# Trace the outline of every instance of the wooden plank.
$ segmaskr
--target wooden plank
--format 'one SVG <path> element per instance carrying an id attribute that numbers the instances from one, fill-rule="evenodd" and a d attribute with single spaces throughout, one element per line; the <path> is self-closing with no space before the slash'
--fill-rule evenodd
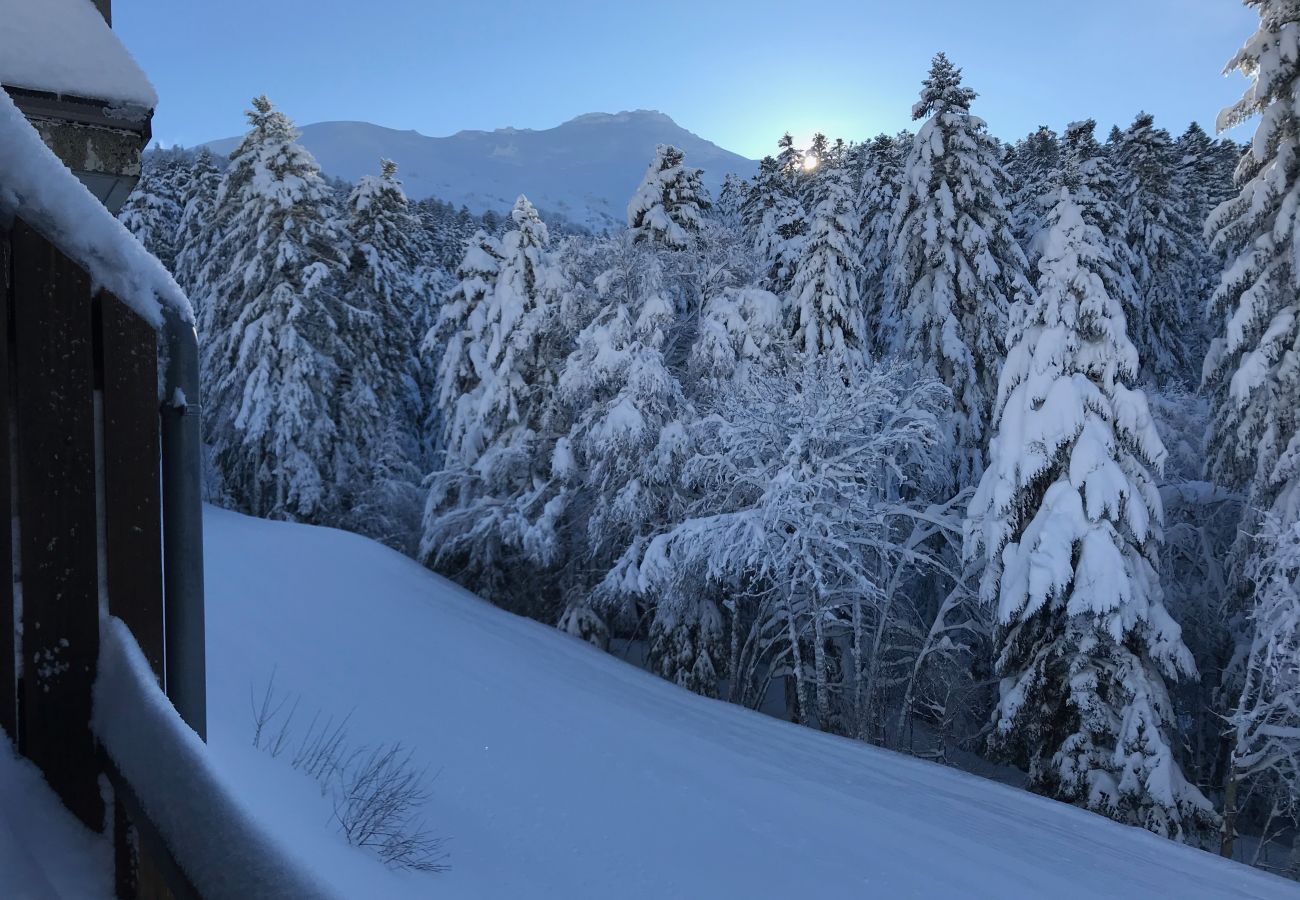
<path id="1" fill-rule="evenodd" d="M 17 690 L 15 661 L 15 633 L 16 619 L 13 599 L 11 478 L 9 424 L 11 411 L 9 319 L 11 309 L 10 296 L 12 278 L 11 265 L 10 232 L 0 227 L 0 726 L 17 745 Z"/>
<path id="2" fill-rule="evenodd" d="M 89 723 L 98 650 L 98 600 L 93 389 L 93 351 L 90 283 L 87 274 L 22 222 L 16 222 L 12 234 L 18 509 L 21 523 L 19 546 L 22 593 L 22 750 L 38 765 L 65 805 L 91 828 L 102 830 L 104 808 L 98 785 L 99 768 Z"/>
<path id="3" fill-rule="evenodd" d="M 106 580 L 110 612 L 122 620 L 132 632 L 160 682 L 163 678 L 163 608 L 156 331 L 111 294 L 99 295 L 99 324 L 103 433 Z"/>

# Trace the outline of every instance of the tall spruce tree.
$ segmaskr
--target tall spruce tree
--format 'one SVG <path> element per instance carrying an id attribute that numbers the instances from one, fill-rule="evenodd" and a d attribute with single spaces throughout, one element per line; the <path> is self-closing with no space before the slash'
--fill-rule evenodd
<path id="1" fill-rule="evenodd" d="M 1192 122 L 1183 134 L 1175 141 L 1174 152 L 1177 164 L 1173 179 L 1173 189 L 1179 199 L 1180 206 L 1186 209 L 1189 228 L 1183 250 L 1188 271 L 1187 282 L 1190 300 L 1187 305 L 1190 318 L 1187 328 L 1195 375 L 1199 376 L 1199 365 L 1207 349 L 1210 338 L 1207 305 L 1217 283 L 1223 261 L 1212 252 L 1204 229 L 1211 212 L 1231 194 L 1233 168 L 1224 173 L 1222 164 L 1224 156 L 1220 147 L 1196 122 Z"/>
<path id="2" fill-rule="evenodd" d="M 988 133 L 984 122 L 969 112 L 975 92 L 962 85 L 960 71 L 941 53 L 935 57 L 912 117 L 926 120 L 917 133 L 906 163 L 898 207 L 890 230 L 892 250 L 890 304 L 903 323 L 905 354 L 934 371 L 953 394 L 957 484 L 972 484 L 982 468 L 984 433 L 1002 359 L 1008 312 L 1012 304 L 1032 297 L 1024 256 L 1012 233 L 1004 192 L 1007 182 L 996 141 Z"/>
<path id="3" fill-rule="evenodd" d="M 1069 124 L 1063 132 L 1060 143 L 1060 166 L 1051 185 L 1057 194 L 1064 183 L 1064 172 L 1069 170 L 1071 194 L 1085 222 L 1098 230 L 1105 245 L 1105 253 L 1097 258 L 1094 269 L 1101 278 L 1109 297 L 1119 302 L 1128 322 L 1138 303 L 1138 289 L 1135 272 L 1137 261 L 1128 241 L 1127 219 L 1121 200 L 1119 185 L 1105 149 L 1095 137 L 1095 120 L 1086 120 Z"/>
<path id="4" fill-rule="evenodd" d="M 194 304 L 200 326 L 204 318 L 203 288 L 205 284 L 201 274 L 207 267 L 217 232 L 212 222 L 217 194 L 221 184 L 222 174 L 209 150 L 205 147 L 199 149 L 195 155 L 180 204 L 181 210 L 174 239 L 176 252 L 175 277 Z"/>
<path id="5" fill-rule="evenodd" d="M 436 392 L 432 406 L 437 420 L 433 429 L 438 449 L 459 443 L 459 433 L 447 430 L 457 422 L 472 416 L 473 390 L 481 380 L 490 376 L 485 352 L 490 340 L 486 332 L 486 310 L 482 306 L 494 292 L 503 252 L 499 241 L 481 229 L 470 240 L 456 272 L 457 281 L 444 297 L 435 323 L 427 332 L 421 344 L 421 354 L 436 368 Z"/>
<path id="6" fill-rule="evenodd" d="M 547 339 L 563 284 L 549 254 L 549 232 L 531 203 L 521 194 L 511 213 L 513 228 L 502 237 L 495 274 L 488 271 L 497 252 L 476 253 L 465 273 L 482 284 L 470 284 L 468 297 L 481 296 L 464 310 L 469 327 L 458 353 L 469 360 L 472 371 L 445 367 L 440 411 L 443 419 L 442 466 L 434 475 L 425 508 L 419 556 L 482 595 L 518 611 L 538 613 L 543 601 L 520 574 L 526 565 L 548 565 L 553 556 L 553 522 L 547 505 L 553 497 L 544 460 L 550 456 L 541 419 L 551 404 L 559 361 L 549 352 Z"/>
<path id="7" fill-rule="evenodd" d="M 791 332 L 795 349 L 807 355 L 832 354 L 842 358 L 851 353 L 859 357 L 848 362 L 859 363 L 865 354 L 865 330 L 858 287 L 859 277 L 860 239 L 848 172 L 840 166 L 822 173 L 822 199 L 814 210 L 807 242 L 793 281 L 790 298 Z"/>
<path id="8" fill-rule="evenodd" d="M 1276 516 L 1266 516 L 1255 538 L 1255 552 L 1244 570 L 1254 597 L 1248 615 L 1249 626 L 1242 653 L 1240 683 L 1230 721 L 1231 758 L 1220 853 L 1231 858 L 1239 798 L 1243 793 L 1240 782 L 1249 783 L 1245 795 L 1270 804 L 1274 815 L 1294 827 L 1300 823 L 1300 677 L 1300 542 L 1300 519 L 1286 523 Z M 1286 874 L 1300 876 L 1300 835 L 1293 835 L 1291 852 Z"/>
<path id="9" fill-rule="evenodd" d="M 554 384 L 557 361 L 543 358 L 541 342 L 560 283 L 548 255 L 549 233 L 532 204 L 521 194 L 511 214 L 514 227 L 499 241 L 500 250 L 473 255 L 473 265 L 485 268 L 497 251 L 501 255 L 489 291 L 485 290 L 469 318 L 468 346 L 464 350 L 473 364 L 474 373 L 460 394 L 443 393 L 444 432 L 443 447 L 449 464 L 472 465 L 489 445 L 520 429 L 528 429 L 542 412 L 536 396 Z"/>
<path id="10" fill-rule="evenodd" d="M 1140 112 L 1131 126 L 1112 143 L 1110 152 L 1120 184 L 1120 195 L 1128 226 L 1128 241 L 1136 263 L 1137 305 L 1127 311 L 1131 336 L 1142 360 L 1144 375 L 1160 385 L 1191 378 L 1204 347 L 1199 340 L 1200 330 L 1196 295 L 1196 247 L 1199 243 L 1184 197 L 1175 178 L 1178 158 L 1168 131 L 1156 127 L 1152 115 Z"/>
<path id="11" fill-rule="evenodd" d="M 1239 194 L 1215 210 L 1206 226 L 1215 250 L 1229 258 L 1210 303 L 1217 333 L 1205 363 L 1205 380 L 1213 401 L 1210 471 L 1216 482 L 1249 490 L 1249 506 L 1259 510 L 1272 510 L 1291 521 L 1300 507 L 1300 367 L 1300 229 L 1297 225 L 1297 209 L 1300 204 L 1300 117 L 1294 110 L 1300 78 L 1300 61 L 1285 48 L 1300 32 L 1300 9 L 1282 0 L 1251 0 L 1261 17 L 1260 29 L 1228 64 L 1252 77 L 1254 83 L 1240 102 L 1221 113 L 1219 127 L 1229 127 L 1257 114 L 1262 117 L 1250 149 L 1238 168 Z"/>
<path id="12" fill-rule="evenodd" d="M 886 318 L 886 296 L 889 277 L 890 243 L 890 227 L 899 196 L 903 158 L 910 141 L 906 145 L 886 135 L 880 135 L 863 146 L 859 155 L 858 229 L 861 245 L 858 291 L 861 299 L 863 321 L 869 345 L 878 356 L 896 344 L 898 324 Z"/>
<path id="13" fill-rule="evenodd" d="M 1009 155 L 1006 168 L 1013 187 L 1010 205 L 1013 231 L 1032 268 L 1034 262 L 1034 242 L 1054 202 L 1059 176 L 1061 150 L 1057 134 L 1046 126 L 1041 126 L 1031 134 L 1017 142 Z"/>
<path id="14" fill-rule="evenodd" d="M 797 265 L 802 254 L 808 228 L 807 213 L 801 198 L 802 154 L 794 146 L 793 139 L 787 132 L 779 142 L 780 153 L 767 165 L 760 166 L 759 178 L 755 186 L 755 199 L 750 207 L 758 214 L 754 228 L 756 252 L 765 265 L 764 287 L 780 295 L 786 294 L 792 284 Z"/>
<path id="15" fill-rule="evenodd" d="M 168 270 L 174 272 L 177 249 L 177 230 L 181 220 L 185 191 L 191 177 L 189 153 L 178 148 L 152 150 L 145 154 L 142 162 L 140 179 L 118 214 L 119 219 Z"/>
<path id="16" fill-rule="evenodd" d="M 1294 52 L 1300 37 L 1300 6 L 1289 0 L 1247 0 L 1260 16 L 1259 27 L 1227 65 L 1252 79 L 1242 99 L 1219 115 L 1220 130 L 1260 116 L 1255 135 L 1237 170 L 1238 194 L 1212 212 L 1206 227 L 1213 249 L 1227 260 L 1209 305 L 1215 335 L 1205 362 L 1204 380 L 1212 405 L 1208 475 L 1215 481 L 1245 491 L 1247 516 L 1240 529 L 1233 565 L 1244 613 L 1253 613 L 1240 647 L 1246 670 L 1227 672 L 1225 689 L 1239 698 L 1233 715 L 1233 747 L 1226 778 L 1223 853 L 1231 855 L 1242 781 L 1253 782 L 1273 771 L 1258 755 L 1269 739 L 1300 730 L 1294 702 L 1287 708 L 1287 682 L 1294 684 L 1295 672 L 1275 673 L 1268 667 L 1279 660 L 1292 666 L 1295 643 L 1295 528 L 1300 519 L 1300 285 L 1300 116 L 1296 110 L 1300 84 L 1300 57 Z M 1266 540 L 1257 539 L 1261 514 L 1267 517 Z"/>
<path id="17" fill-rule="evenodd" d="M 338 335 L 339 291 L 349 261 L 331 193 L 311 155 L 297 141 L 298 134 L 290 120 L 264 97 L 257 97 L 247 115 L 252 127 L 233 154 L 218 191 L 214 212 L 213 258 L 223 261 L 217 279 L 209 286 L 203 361 L 206 394 L 204 423 L 225 488 L 239 509 L 264 517 L 326 522 L 334 514 L 336 498 L 332 481 L 340 369 L 350 363 L 350 352 Z"/>
<path id="18" fill-rule="evenodd" d="M 982 598 L 997 609 L 1001 686 L 991 749 L 1027 768 L 1031 788 L 1176 839 L 1190 840 L 1215 820 L 1212 805 L 1181 774 L 1171 737 L 1173 710 L 1164 679 L 1192 675 L 1195 664 L 1163 602 L 1157 567 L 1163 509 L 1152 473 L 1166 457 L 1143 394 L 1124 383 L 1137 375 L 1138 357 L 1126 334 L 1123 309 L 1107 292 L 1099 270 L 1108 253 L 1100 231 L 1085 220 L 1068 187 L 1062 190 L 1041 234 L 1037 300 L 1018 308 L 999 389 L 995 435 L 990 442 L 989 463 L 972 503 L 967 528 L 968 551 L 985 550 Z"/>
<path id="19" fill-rule="evenodd" d="M 570 588 L 584 588 L 570 597 L 559 626 L 590 641 L 601 642 L 605 631 L 585 599 L 591 583 L 582 584 L 581 571 L 604 573 L 630 544 L 643 541 L 668 522 L 676 521 L 681 511 L 680 469 L 688 446 L 686 429 L 694 412 L 665 356 L 678 311 L 664 258 L 654 248 L 617 235 L 605 248 L 610 266 L 595 280 L 604 303 L 592 321 L 578 334 L 558 380 L 557 400 L 564 420 L 571 425 L 556 446 L 552 470 L 565 486 L 561 500 L 574 527 L 569 543 L 577 571 L 569 573 Z M 662 673 L 677 654 L 666 654 L 661 637 L 652 639 L 651 656 Z"/>
<path id="20" fill-rule="evenodd" d="M 701 181 L 702 170 L 685 166 L 683 151 L 670 145 L 660 144 L 656 149 L 656 154 L 628 205 L 627 220 L 635 242 L 646 240 L 669 248 L 682 249 L 688 246 L 702 225 L 702 211 L 708 210 L 710 203 Z"/>
<path id="21" fill-rule="evenodd" d="M 419 432 L 422 404 L 416 385 L 415 324 L 418 309 L 429 304 L 426 274 L 422 265 L 421 228 L 396 177 L 396 163 L 381 159 L 381 174 L 364 176 L 346 198 L 347 232 L 351 251 L 349 275 L 341 308 L 340 335 L 350 349 L 350 366 L 341 381 L 338 447 L 336 454 L 336 479 L 347 500 L 347 521 L 358 530 L 396 544 L 403 531 L 414 528 L 412 492 L 421 477 Z"/>
<path id="22" fill-rule="evenodd" d="M 712 218 L 728 229 L 734 231 L 745 227 L 744 210 L 752 186 L 750 181 L 733 173 L 726 173 L 717 201 L 712 207 Z"/>

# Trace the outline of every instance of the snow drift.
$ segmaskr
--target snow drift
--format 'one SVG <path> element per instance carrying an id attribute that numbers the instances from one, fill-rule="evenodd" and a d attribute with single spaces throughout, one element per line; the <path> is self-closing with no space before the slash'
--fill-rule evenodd
<path id="1" fill-rule="evenodd" d="M 215 509 L 207 513 L 210 744 L 217 764 L 265 818 L 343 896 L 392 897 L 923 897 L 1294 897 L 1296 885 L 1070 807 L 943 767 L 819 733 L 686 692 L 546 626 L 503 613 L 383 546 L 343 532 L 255 520 Z M 451 872 L 433 875 L 389 871 L 363 850 L 347 846 L 332 825 L 330 804 L 312 780 L 253 747 L 250 695 L 264 687 L 274 668 L 277 687 L 303 697 L 304 706 L 347 716 L 351 738 L 375 743 L 401 741 L 436 773 L 426 821 L 449 841 Z"/>

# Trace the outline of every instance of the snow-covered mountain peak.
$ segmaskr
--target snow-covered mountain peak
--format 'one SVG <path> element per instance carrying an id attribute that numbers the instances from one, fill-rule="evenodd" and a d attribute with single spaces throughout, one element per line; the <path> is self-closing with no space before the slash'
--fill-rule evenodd
<path id="1" fill-rule="evenodd" d="M 546 215 L 560 216 L 578 225 L 598 231 L 623 225 L 626 205 L 660 143 L 671 143 L 684 151 L 688 164 L 704 169 L 704 184 L 715 194 L 728 171 L 747 176 L 754 173 L 758 164 L 698 136 L 676 124 L 670 116 L 655 110 L 634 110 L 615 113 L 590 112 L 548 129 L 501 128 L 493 131 L 465 130 L 446 137 L 429 137 L 410 130 L 398 130 L 363 122 L 324 122 L 303 126 L 301 142 L 311 151 L 327 174 L 352 181 L 377 171 L 381 156 L 397 161 L 402 182 L 411 198 L 437 197 L 476 211 L 508 212 L 518 194 L 526 194 Z M 213 152 L 228 153 L 239 143 L 237 137 L 208 143 Z"/>
<path id="2" fill-rule="evenodd" d="M 569 120 L 563 125 L 595 124 L 645 123 L 649 124 L 664 125 L 675 128 L 679 127 L 675 121 L 668 115 L 657 110 L 638 109 L 621 111 L 617 113 L 594 112 L 580 115 Z"/>

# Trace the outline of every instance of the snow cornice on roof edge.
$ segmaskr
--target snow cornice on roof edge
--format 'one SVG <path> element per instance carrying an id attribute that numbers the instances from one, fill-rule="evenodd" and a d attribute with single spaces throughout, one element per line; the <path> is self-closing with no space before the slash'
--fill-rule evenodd
<path id="1" fill-rule="evenodd" d="M 58 95 L 86 98 L 152 110 L 159 101 L 153 85 L 91 0 L 0 0 L 0 85 Z"/>
<path id="2" fill-rule="evenodd" d="M 164 307 L 172 309 L 187 321 L 194 321 L 189 301 L 168 272 L 53 153 L 4 91 L 0 91 L 0 216 L 0 223 L 19 217 L 87 271 L 96 287 L 108 290 L 154 327 L 161 326 Z"/>

